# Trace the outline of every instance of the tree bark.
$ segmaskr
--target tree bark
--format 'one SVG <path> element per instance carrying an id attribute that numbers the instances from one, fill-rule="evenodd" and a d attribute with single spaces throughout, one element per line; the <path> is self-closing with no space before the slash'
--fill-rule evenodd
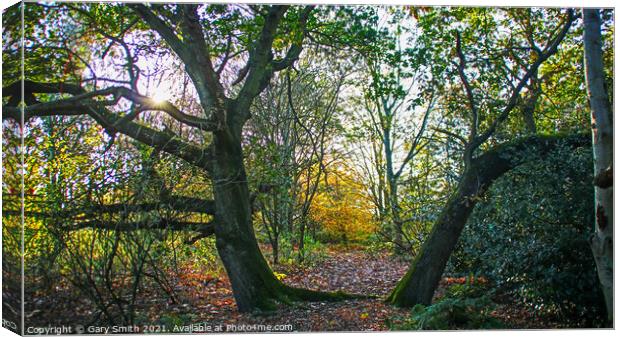
<path id="1" fill-rule="evenodd" d="M 405 276 L 401 280 L 389 297 L 388 301 L 398 306 L 409 307 L 419 303 L 427 305 L 431 303 L 432 297 L 442 275 L 446 264 L 453 250 L 471 212 L 476 203 L 473 197 L 482 191 L 483 186 L 479 186 L 478 174 L 472 170 L 463 174 L 457 190 L 450 199 L 436 222 L 430 235 Z"/>
<path id="2" fill-rule="evenodd" d="M 391 177 L 389 183 L 390 189 L 389 193 L 390 201 L 389 200 L 392 218 L 393 228 L 392 227 L 393 232 L 394 254 L 397 255 L 401 255 L 405 254 L 408 250 L 403 239 L 403 224 L 401 216 L 401 210 L 398 197 L 398 184 L 395 177 Z"/>
<path id="3" fill-rule="evenodd" d="M 402 255 L 405 251 L 403 243 L 403 233 L 398 194 L 398 181 L 399 177 L 397 177 L 394 169 L 392 143 L 390 129 L 391 131 L 391 124 L 383 126 L 383 137 L 382 141 L 384 152 L 386 159 L 386 177 L 389 190 L 387 191 L 389 208 L 390 207 L 392 239 L 394 245 L 393 252 L 396 255 Z"/>
<path id="4" fill-rule="evenodd" d="M 534 113 L 536 109 L 537 103 L 542 91 L 538 76 L 538 70 L 532 76 L 530 80 L 530 84 L 528 86 L 528 91 L 525 97 L 524 103 L 521 111 L 525 126 L 525 129 L 528 134 L 537 134 L 537 127 L 536 122 L 534 117 Z"/>
<path id="5" fill-rule="evenodd" d="M 591 111 L 594 170 L 595 178 L 603 175 L 609 170 L 610 172 L 613 162 L 613 127 L 611 105 L 605 85 L 605 76 L 603 58 L 601 31 L 601 20 L 599 14 L 599 9 L 584 9 L 584 58 L 586 77 L 586 84 Z M 613 186 L 606 187 L 595 185 L 595 219 L 594 232 L 591 238 L 591 246 L 597 268 L 599 279 L 605 299 L 609 320 L 613 322 Z"/>
<path id="6" fill-rule="evenodd" d="M 268 301 L 280 292 L 282 285 L 273 274 L 259 249 L 252 224 L 252 220 L 249 189 L 243 159 L 240 137 L 240 132 L 232 132 L 228 129 L 214 133 L 214 144 L 215 160 L 213 164 L 214 197 L 216 206 L 215 219 L 216 246 L 230 280 L 234 295 L 239 311 L 247 312 L 257 309 L 266 309 L 272 304 Z"/>
<path id="7" fill-rule="evenodd" d="M 463 172 L 458 187 L 449 200 L 435 223 L 429 236 L 407 273 L 399 282 L 387 299 L 392 304 L 403 307 L 411 307 L 417 304 L 429 305 L 443 273 L 448 260 L 453 251 L 465 225 L 480 196 L 491 186 L 492 182 L 513 168 L 527 161 L 539 158 L 561 144 L 565 144 L 572 147 L 584 146 L 589 143 L 587 137 L 583 135 L 575 135 L 564 137 L 558 136 L 536 137 L 528 137 L 504 144 L 486 152 L 473 160 L 471 165 Z"/>
<path id="8" fill-rule="evenodd" d="M 276 278 L 261 252 L 256 239 L 252 222 L 251 201 L 243 159 L 241 140 L 241 127 L 242 123 L 230 121 L 226 130 L 215 132 L 213 146 L 215 154 L 215 160 L 213 164 L 213 179 L 215 206 L 215 226 L 216 246 L 231 283 L 238 310 L 242 312 L 273 310 L 277 302 L 287 303 L 297 300 L 336 300 L 358 297 L 338 292 L 330 293 L 294 288 L 285 285 Z M 238 116 L 238 114 L 229 113 L 228 116 Z"/>
<path id="9" fill-rule="evenodd" d="M 279 233 L 275 234 L 274 235 L 274 241 L 272 242 L 273 256 L 272 261 L 273 259 L 273 264 L 275 265 L 279 264 Z"/>

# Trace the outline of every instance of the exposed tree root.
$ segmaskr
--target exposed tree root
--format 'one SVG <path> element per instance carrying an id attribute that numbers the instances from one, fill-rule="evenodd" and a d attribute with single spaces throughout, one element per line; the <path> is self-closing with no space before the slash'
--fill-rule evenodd
<path id="1" fill-rule="evenodd" d="M 356 299 L 366 299 L 377 298 L 377 296 L 371 295 L 355 294 L 351 294 L 340 291 L 332 292 L 326 292 L 293 287 L 284 284 L 278 281 L 280 283 L 274 287 L 272 292 L 266 294 L 258 304 L 254 313 L 267 312 L 276 310 L 278 304 L 291 305 L 296 302 L 320 302 L 318 301 L 332 302 Z"/>

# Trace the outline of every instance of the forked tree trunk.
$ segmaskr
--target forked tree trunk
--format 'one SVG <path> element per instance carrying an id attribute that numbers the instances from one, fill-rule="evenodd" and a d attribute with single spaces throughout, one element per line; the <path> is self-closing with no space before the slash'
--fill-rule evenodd
<path id="1" fill-rule="evenodd" d="M 530 80 L 530 84 L 528 86 L 528 91 L 526 95 L 524 103 L 521 111 L 525 126 L 525 129 L 528 134 L 537 134 L 537 127 L 534 115 L 538 101 L 542 93 L 542 89 L 538 77 L 538 69 L 536 71 Z"/>
<path id="2" fill-rule="evenodd" d="M 613 129 L 612 114 L 609 97 L 605 85 L 605 77 L 602 48 L 601 29 L 601 22 L 598 9 L 584 9 L 584 53 L 587 89 L 591 112 L 594 168 L 594 173 L 597 178 L 608 173 L 611 177 L 613 158 Z M 609 320 L 613 322 L 613 188 L 611 183 L 595 186 L 595 220 L 594 233 L 591 239 L 591 244 L 600 282 L 604 296 Z"/>
<path id="3" fill-rule="evenodd" d="M 417 304 L 429 305 L 441 278 L 448 260 L 454 249 L 462 231 L 478 199 L 491 185 L 493 181 L 515 167 L 527 161 L 539 158 L 561 144 L 566 144 L 572 147 L 577 147 L 589 144 L 588 137 L 580 135 L 565 137 L 530 137 L 522 139 L 499 146 L 474 159 L 471 166 L 463 173 L 457 189 L 449 200 L 435 223 L 429 236 L 407 273 L 400 281 L 387 299 L 392 304 L 403 307 L 411 307 Z"/>

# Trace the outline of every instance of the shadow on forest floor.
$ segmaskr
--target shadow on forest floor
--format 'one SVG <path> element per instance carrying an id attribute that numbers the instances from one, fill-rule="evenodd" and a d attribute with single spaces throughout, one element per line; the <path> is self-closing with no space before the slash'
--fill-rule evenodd
<path id="1" fill-rule="evenodd" d="M 289 306 L 281 305 L 275 312 L 260 315 L 244 314 L 237 312 L 227 276 L 215 278 L 191 266 L 187 266 L 171 278 L 175 284 L 176 303 L 162 295 L 153 286 L 144 288 L 141 302 L 136 305 L 138 314 L 142 321 L 165 325 L 168 332 L 174 332 L 171 327 L 198 324 L 214 326 L 265 324 L 263 325 L 291 325 L 293 331 L 375 331 L 388 330 L 387 320 L 397 323 L 411 311 L 385 304 L 383 300 L 407 269 L 408 263 L 392 257 L 388 253 L 369 254 L 360 250 L 332 250 L 324 260 L 311 267 L 298 267 L 287 265 L 278 265 L 273 269 L 289 285 L 324 291 L 335 291 L 340 290 L 351 293 L 378 295 L 377 299 L 348 300 L 339 302 L 301 302 Z M 67 319 L 71 322 L 86 322 L 92 315 L 92 306 L 86 300 L 76 300 L 69 288 L 57 287 L 54 293 L 47 296 L 39 296 L 36 301 L 38 309 L 32 313 L 27 325 L 67 324 Z M 562 324 L 535 315 L 521 304 L 513 303 L 500 303 L 492 314 L 503 322 L 508 329 L 527 329 L 562 328 Z M 442 294 L 447 284 L 444 278 L 437 293 Z"/>

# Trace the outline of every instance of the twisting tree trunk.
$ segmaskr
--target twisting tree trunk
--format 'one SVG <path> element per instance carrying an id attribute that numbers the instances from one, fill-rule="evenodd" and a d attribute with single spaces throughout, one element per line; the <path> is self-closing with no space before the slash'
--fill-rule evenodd
<path id="1" fill-rule="evenodd" d="M 537 159 L 562 144 L 574 147 L 584 146 L 589 143 L 587 137 L 582 135 L 563 137 L 529 137 L 499 146 L 474 159 L 462 176 L 457 189 L 447 203 L 434 225 L 431 233 L 409 270 L 386 300 L 396 306 L 410 307 L 416 304 L 430 304 L 434 293 L 438 285 L 448 260 L 469 217 L 477 202 L 479 196 L 486 192 L 494 180 L 515 167 L 527 161 Z"/>
<path id="2" fill-rule="evenodd" d="M 587 91 L 591 109 L 594 173 L 597 181 L 602 181 L 604 175 L 611 175 L 613 159 L 613 135 L 612 112 L 609 98 L 605 85 L 605 78 L 602 47 L 601 28 L 601 20 L 599 14 L 599 9 L 584 9 L 584 53 Z M 599 183 L 595 185 L 595 221 L 594 232 L 591 238 L 591 245 L 598 272 L 599 279 L 605 299 L 609 320 L 613 321 L 613 189 L 610 178 L 609 183 L 604 184 Z"/>
<path id="3" fill-rule="evenodd" d="M 456 191 L 448 202 L 435 224 L 429 237 L 421 249 L 412 266 L 388 298 L 388 301 L 395 305 L 408 307 L 419 303 L 430 304 L 432 297 L 441 277 L 446 264 L 453 250 L 471 212 L 476 203 L 474 197 L 485 190 L 489 183 L 484 183 L 489 177 L 481 176 L 472 170 L 464 173 Z"/>
<path id="4" fill-rule="evenodd" d="M 297 60 L 301 52 L 306 22 L 314 6 L 306 6 L 300 12 L 299 22 L 301 29 L 297 40 L 291 46 L 283 59 L 274 60 L 272 49 L 278 26 L 289 6 L 270 6 L 264 14 L 265 21 L 258 38 L 249 53 L 249 60 L 241 79 L 246 78 L 236 98 L 228 98 L 210 61 L 206 41 L 198 19 L 197 6 L 183 5 L 181 12 L 184 16 L 180 30 L 187 39 L 180 41 L 169 27 L 162 27 L 163 23 L 144 6 L 136 7 L 138 12 L 154 29 L 158 31 L 184 61 L 189 74 L 192 78 L 205 111 L 211 111 L 218 124 L 212 129 L 214 140 L 210 147 L 213 157 L 209 168 L 212 176 L 215 204 L 215 232 L 217 249 L 229 277 L 238 309 L 242 312 L 257 310 L 272 309 L 275 302 L 310 299 L 332 299 L 343 298 L 342 294 L 331 294 L 292 288 L 285 285 L 274 276 L 259 248 L 252 225 L 251 202 L 242 151 L 242 128 L 250 116 L 250 107 L 253 101 L 268 85 L 275 72 L 288 68 Z"/>

